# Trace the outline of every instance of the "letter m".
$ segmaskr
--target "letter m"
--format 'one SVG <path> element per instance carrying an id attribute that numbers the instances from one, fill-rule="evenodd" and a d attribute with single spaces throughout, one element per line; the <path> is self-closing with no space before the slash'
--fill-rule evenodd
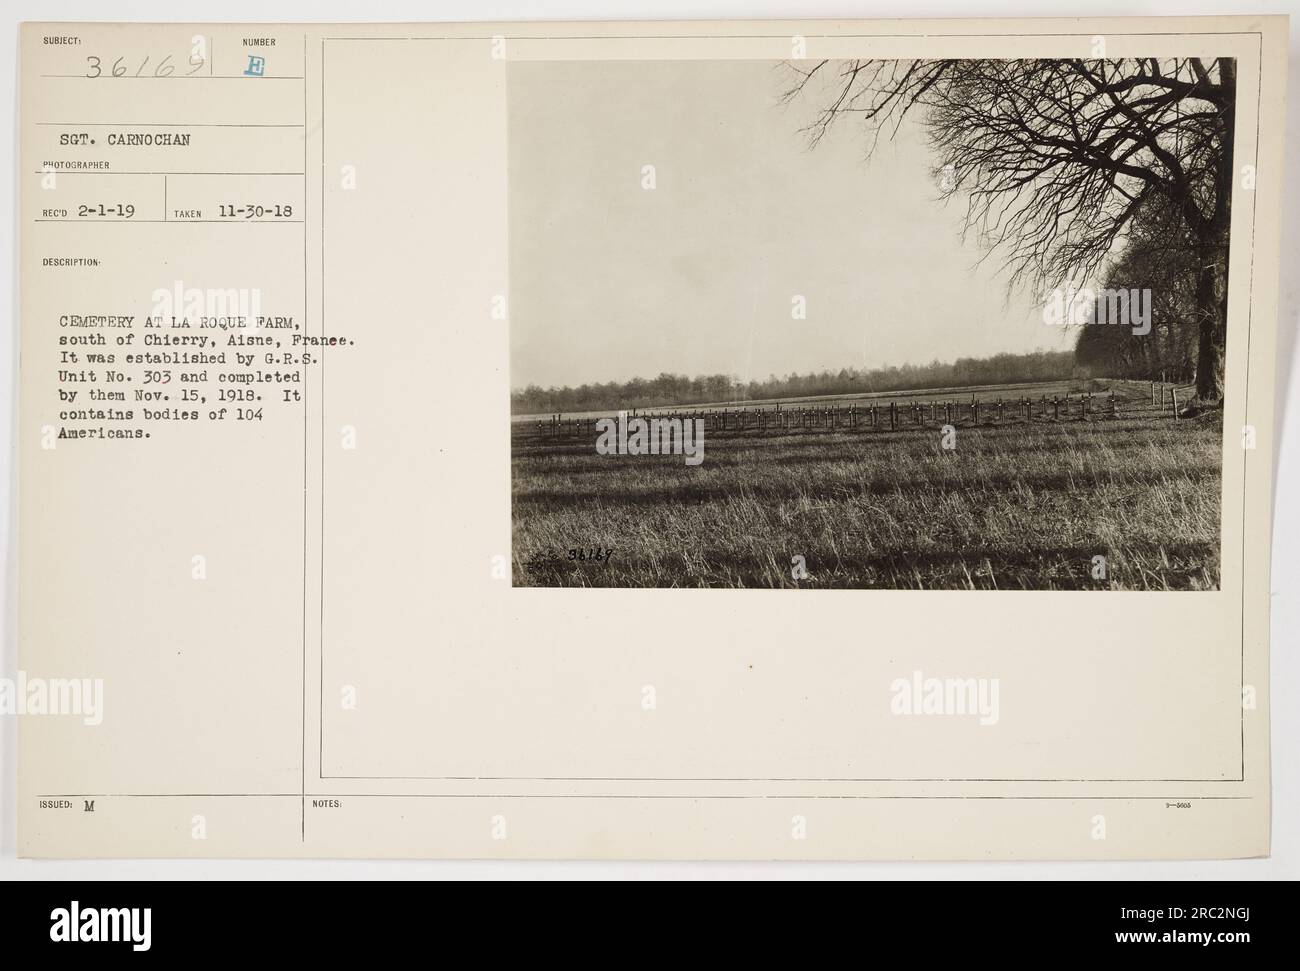
<path id="1" fill-rule="evenodd" d="M 655 418 L 650 420 L 649 438 L 650 454 L 680 454 L 683 446 L 683 427 L 681 418 Z M 676 443 L 674 448 L 674 435 Z"/>

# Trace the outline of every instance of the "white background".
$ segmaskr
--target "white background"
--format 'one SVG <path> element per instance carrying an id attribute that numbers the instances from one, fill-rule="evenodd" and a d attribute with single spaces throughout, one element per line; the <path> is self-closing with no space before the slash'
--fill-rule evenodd
<path id="1" fill-rule="evenodd" d="M 16 673 L 17 498 L 16 482 L 18 310 L 17 133 L 18 24 L 23 21 L 106 21 L 270 22 L 752 19 L 1099 16 L 1154 16 L 1279 13 L 1292 16 L 1287 124 L 1288 134 L 1277 356 L 1279 451 L 1275 458 L 1272 588 L 1272 695 L 1273 829 L 1272 858 L 1260 860 L 1173 863 L 808 864 L 405 862 L 357 861 L 129 861 L 35 862 L 15 859 L 15 720 L 0 717 L 0 879 L 246 878 L 651 879 L 1176 879 L 1300 879 L 1300 660 L 1296 652 L 1300 622 L 1300 544 L 1295 543 L 1300 507 L 1291 500 L 1300 484 L 1300 391 L 1293 380 L 1300 292 L 1296 277 L 1300 221 L 1296 190 L 1300 185 L 1300 159 L 1295 144 L 1300 76 L 1300 1 L 1247 3 L 1188 0 L 1124 0 L 1092 3 L 913 0 L 695 0 L 667 3 L 626 0 L 537 2 L 370 0 L 364 4 L 278 0 L 118 0 L 114 2 L 9 0 L 0 16 L 0 125 L 5 143 L 0 165 L 9 205 L 0 240 L 4 349 L 0 354 L 0 520 L 3 549 L 3 676 Z"/>

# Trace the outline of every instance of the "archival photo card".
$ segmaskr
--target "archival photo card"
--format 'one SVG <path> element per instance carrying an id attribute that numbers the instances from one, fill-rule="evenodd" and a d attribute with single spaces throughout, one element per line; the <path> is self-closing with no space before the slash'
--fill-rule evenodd
<path id="1" fill-rule="evenodd" d="M 1284 17 L 1196 19 L 407 24 L 24 24 L 21 54 L 21 344 L 18 671 L 0 684 L 0 714 L 18 713 L 17 851 L 27 857 L 285 857 L 694 860 L 1137 860 L 1250 857 L 1270 852 L 1269 578 L 1287 27 Z"/>

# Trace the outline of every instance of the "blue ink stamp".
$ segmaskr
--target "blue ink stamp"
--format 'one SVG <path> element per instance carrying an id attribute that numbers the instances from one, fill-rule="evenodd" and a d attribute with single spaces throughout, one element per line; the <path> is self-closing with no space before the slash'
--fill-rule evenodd
<path id="1" fill-rule="evenodd" d="M 249 55 L 247 69 L 243 72 L 245 76 L 256 77 L 264 77 L 265 61 L 264 57 L 253 55 Z"/>

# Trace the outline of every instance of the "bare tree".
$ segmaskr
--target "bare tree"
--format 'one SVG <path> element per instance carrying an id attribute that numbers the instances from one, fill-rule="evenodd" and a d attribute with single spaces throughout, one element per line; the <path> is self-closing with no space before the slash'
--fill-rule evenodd
<path id="1" fill-rule="evenodd" d="M 1236 73 L 1234 60 L 1140 58 L 1117 60 L 1044 60 L 822 61 L 807 68 L 790 63 L 796 79 L 784 96 L 789 102 L 815 91 L 822 105 L 805 131 L 815 147 L 841 118 L 858 118 L 867 129 L 869 155 L 883 131 L 892 136 L 910 113 L 917 112 L 937 161 L 933 170 L 943 196 L 965 198 L 965 226 L 983 245 L 1002 254 L 1011 282 L 1046 288 L 1084 282 L 1103 270 L 1122 250 L 1137 214 L 1150 204 L 1173 212 L 1170 245 L 1190 239 L 1198 267 L 1195 305 L 1197 335 L 1196 406 L 1222 404 L 1226 313 L 1228 243 Z"/>

